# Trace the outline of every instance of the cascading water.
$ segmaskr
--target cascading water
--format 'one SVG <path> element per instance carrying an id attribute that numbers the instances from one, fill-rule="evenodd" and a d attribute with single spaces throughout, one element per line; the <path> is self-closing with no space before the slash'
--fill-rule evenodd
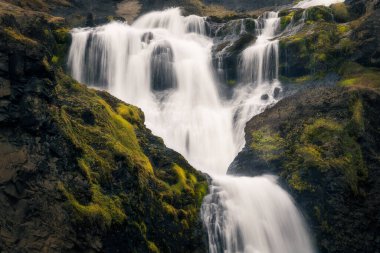
<path id="1" fill-rule="evenodd" d="M 267 106 L 276 102 L 276 94 L 281 85 L 278 81 L 278 40 L 273 40 L 278 24 L 277 13 L 269 12 L 256 20 L 258 40 L 242 53 L 242 83 L 230 101 L 223 101 L 219 95 L 211 63 L 211 52 L 212 40 L 206 36 L 205 19 L 197 16 L 183 17 L 177 7 L 160 12 L 154 12 L 143 16 L 130 25 L 123 23 L 114 23 L 91 29 L 76 29 L 72 32 L 73 40 L 70 50 L 68 64 L 74 78 L 90 85 L 107 89 L 114 95 L 125 101 L 141 107 L 145 113 L 147 126 L 157 135 L 162 137 L 168 146 L 180 152 L 197 168 L 210 174 L 213 179 L 209 195 L 205 198 L 202 210 L 202 216 L 209 234 L 210 252 L 264 252 L 314 252 L 302 220 L 290 196 L 276 184 L 275 180 L 265 177 L 241 178 L 224 175 L 228 166 L 244 144 L 243 128 L 247 120 L 264 110 Z"/>
<path id="2" fill-rule="evenodd" d="M 277 101 L 278 92 L 280 91 L 280 83 L 278 80 L 279 52 L 279 43 L 277 39 L 273 39 L 278 28 L 280 19 L 278 17 L 278 13 L 274 12 L 266 12 L 255 21 L 257 38 L 255 43 L 242 52 L 241 63 L 241 77 L 243 85 L 236 89 L 233 99 L 234 106 L 235 122 L 234 126 L 239 150 L 244 146 L 244 128 L 247 121 L 255 115 L 259 114 L 266 108 Z"/>
<path id="3" fill-rule="evenodd" d="M 303 8 L 303 9 L 311 7 L 320 5 L 329 6 L 332 4 L 344 2 L 346 0 L 302 0 L 293 7 L 296 8 Z"/>
<path id="4" fill-rule="evenodd" d="M 313 252 L 308 233 L 302 220 L 301 215 L 286 192 L 279 186 L 275 183 L 275 178 L 271 176 L 257 177 L 217 177 L 210 189 L 211 193 L 205 198 L 205 203 L 202 208 L 202 214 L 204 218 L 209 237 L 209 243 L 210 253 L 228 252 L 261 253 L 304 253 Z"/>
<path id="5" fill-rule="evenodd" d="M 212 40 L 205 36 L 205 23 L 204 18 L 194 16 L 182 17 L 179 9 L 170 9 L 163 12 L 154 12 L 141 17 L 132 26 L 122 23 L 113 23 L 90 30 L 80 29 L 73 31 L 73 41 L 69 56 L 69 64 L 74 78 L 94 86 L 102 86 L 106 85 L 111 93 L 123 100 L 141 107 L 146 116 L 146 124 L 157 135 L 163 138 L 168 146 L 182 153 L 195 167 L 212 172 L 224 173 L 225 169 L 232 160 L 237 151 L 232 133 L 232 119 L 229 107 L 223 104 L 219 97 L 210 62 Z"/>

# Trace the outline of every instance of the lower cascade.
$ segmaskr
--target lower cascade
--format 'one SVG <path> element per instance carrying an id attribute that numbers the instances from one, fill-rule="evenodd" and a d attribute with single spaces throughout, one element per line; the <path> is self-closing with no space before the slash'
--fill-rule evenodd
<path id="1" fill-rule="evenodd" d="M 278 29 L 279 19 L 276 12 L 266 12 L 255 21 L 257 38 L 256 42 L 243 51 L 241 59 L 241 82 L 230 99 L 224 99 L 220 94 L 211 61 L 212 39 L 206 36 L 206 28 L 205 19 L 194 15 L 186 17 L 181 15 L 180 9 L 174 8 L 163 11 L 150 13 L 141 17 L 131 25 L 115 22 L 95 28 L 80 28 L 72 31 L 73 39 L 69 55 L 68 64 L 74 78 L 91 86 L 105 89 L 120 99 L 141 107 L 146 116 L 146 125 L 157 135 L 163 138 L 167 145 L 183 154 L 194 167 L 208 173 L 212 178 L 209 195 L 205 198 L 202 208 L 202 216 L 208 235 L 210 252 L 279 253 L 303 253 L 314 252 L 313 247 L 303 220 L 302 216 L 295 206 L 292 199 L 276 182 L 275 178 L 267 176 L 249 178 L 228 176 L 224 175 L 230 163 L 244 145 L 244 126 L 249 119 L 277 101 L 277 94 L 281 87 L 278 77 L 278 41 L 274 38 Z M 267 99 L 260 99 L 264 94 Z"/>
<path id="2" fill-rule="evenodd" d="M 313 252 L 309 237 L 300 213 L 295 206 L 291 198 L 281 187 L 276 184 L 274 177 L 267 176 L 257 177 L 241 177 L 219 176 L 213 178 L 213 185 L 211 186 L 210 193 L 205 199 L 202 209 L 202 215 L 208 232 L 209 246 L 210 253 L 227 252 L 266 253 L 274 252 L 289 253 L 296 253 Z"/>

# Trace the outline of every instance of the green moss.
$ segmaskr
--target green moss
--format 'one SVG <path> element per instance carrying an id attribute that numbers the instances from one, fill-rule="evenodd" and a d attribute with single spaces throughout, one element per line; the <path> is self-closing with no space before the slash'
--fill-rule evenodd
<path id="1" fill-rule="evenodd" d="M 62 27 L 55 30 L 53 30 L 53 34 L 55 39 L 56 39 L 57 43 L 62 44 L 67 43 L 69 42 L 71 37 L 70 32 L 71 31 L 67 28 Z"/>
<path id="2" fill-rule="evenodd" d="M 263 130 L 257 130 L 252 133 L 252 141 L 251 148 L 255 151 L 265 160 L 273 160 L 278 158 L 281 156 L 284 146 L 284 140 L 279 134 L 270 132 L 271 131 Z"/>
<path id="3" fill-rule="evenodd" d="M 125 105 L 118 107 L 123 109 L 121 115 L 109 105 L 104 99 L 100 97 L 93 91 L 87 89 L 83 86 L 73 83 L 69 85 L 68 90 L 63 83 L 58 88 L 61 96 L 73 103 L 71 108 L 63 106 L 54 110 L 54 115 L 64 133 L 80 152 L 80 156 L 78 159 L 78 165 L 89 182 L 91 186 L 92 199 L 89 205 L 81 205 L 68 190 L 63 191 L 72 205 L 83 217 L 87 216 L 93 219 L 103 220 L 108 227 L 112 222 L 120 222 L 126 217 L 121 207 L 120 199 L 116 196 L 102 194 L 100 183 L 108 181 L 111 173 L 117 167 L 115 156 L 122 157 L 133 167 L 138 170 L 143 174 L 150 174 L 154 171 L 149 160 L 142 151 L 137 138 L 133 125 L 124 118 L 127 110 L 129 117 L 131 113 L 136 111 L 135 106 L 128 111 Z M 94 118 L 95 124 L 91 122 L 87 122 L 83 115 L 84 110 Z"/>
<path id="4" fill-rule="evenodd" d="M 171 186 L 171 190 L 176 193 L 178 194 L 181 193 L 182 190 L 186 190 L 189 191 L 192 189 L 188 186 L 187 181 L 188 183 L 187 177 L 185 171 L 181 167 L 176 164 L 174 164 L 173 167 L 173 171 L 176 173 L 177 177 L 177 183 Z"/>
<path id="5" fill-rule="evenodd" d="M 236 80 L 228 80 L 227 83 L 228 86 L 233 87 L 237 84 Z"/>
<path id="6" fill-rule="evenodd" d="M 305 126 L 300 138 L 300 142 L 295 149 L 296 163 L 292 163 L 288 168 L 296 172 L 305 167 L 310 168 L 315 168 L 323 172 L 332 169 L 337 169 L 343 172 L 347 183 L 354 193 L 358 193 L 358 182 L 367 176 L 367 170 L 363 161 L 360 145 L 356 142 L 356 136 L 351 135 L 348 128 L 348 124 L 341 124 L 334 120 L 325 118 L 318 118 L 313 123 Z"/>
<path id="7" fill-rule="evenodd" d="M 155 244 L 154 242 L 150 241 L 148 241 L 148 246 L 149 252 L 155 253 L 159 253 L 160 252 L 158 248 Z"/>
<path id="8" fill-rule="evenodd" d="M 336 21 L 341 22 L 348 22 L 350 19 L 350 15 L 347 7 L 345 3 L 338 3 L 330 6 L 330 7 L 332 10 L 332 12 Z"/>
<path id="9" fill-rule="evenodd" d="M 59 188 L 63 193 L 66 197 L 71 205 L 75 210 L 78 214 L 80 219 L 84 219 L 91 222 L 96 222 L 100 221 L 104 225 L 109 227 L 112 222 L 121 223 L 127 218 L 122 208 L 120 199 L 116 196 L 108 196 L 103 194 L 98 186 L 93 184 L 91 187 L 92 197 L 90 204 L 85 205 L 78 202 L 72 193 L 67 190 L 62 183 L 59 186 Z"/>
<path id="10" fill-rule="evenodd" d="M 57 64 L 59 61 L 59 57 L 55 55 L 54 55 L 51 60 L 51 61 L 53 64 Z"/>
<path id="11" fill-rule="evenodd" d="M 355 128 L 359 133 L 359 134 L 364 132 L 365 128 L 364 122 L 363 111 L 363 104 L 361 99 L 357 99 L 352 106 L 352 120 L 355 126 Z"/>
<path id="12" fill-rule="evenodd" d="M 280 38 L 280 45 L 281 51 L 285 51 L 288 55 L 293 54 L 297 54 L 297 58 L 291 59 L 282 64 L 281 68 L 289 69 L 292 68 L 299 68 L 301 63 L 303 69 L 302 76 L 309 75 L 319 75 L 320 73 L 324 73 L 338 71 L 338 67 L 349 57 L 354 53 L 355 46 L 355 42 L 350 39 L 349 32 L 351 29 L 349 25 L 343 24 L 338 24 L 326 21 L 323 17 L 322 19 L 317 19 L 311 23 L 307 23 L 300 31 L 293 35 L 286 37 Z"/>
<path id="13" fill-rule="evenodd" d="M 67 28 L 62 27 L 51 31 L 53 32 L 52 33 L 56 43 L 54 45 L 53 52 L 54 50 L 54 55 L 51 61 L 53 64 L 58 65 L 64 66 L 66 62 L 66 56 L 69 49 L 71 37 L 70 32 L 71 31 Z"/>
<path id="14" fill-rule="evenodd" d="M 357 63 L 351 62 L 347 62 L 343 64 L 339 71 L 342 77 L 338 84 L 342 86 L 356 89 L 361 88 L 372 89 L 378 91 L 380 90 L 380 70 L 375 68 L 366 68 Z"/>
<path id="15" fill-rule="evenodd" d="M 289 185 L 290 186 L 294 189 L 298 191 L 311 190 L 313 190 L 313 187 L 305 181 L 301 179 L 299 172 L 294 172 L 296 173 L 292 173 L 290 177 L 287 181 Z"/>
<path id="16" fill-rule="evenodd" d="M 306 142 L 308 142 L 319 145 L 330 140 L 331 138 L 335 138 L 337 134 L 341 131 L 342 131 L 343 127 L 342 125 L 333 120 L 328 119 L 324 118 L 320 118 L 315 120 L 313 124 L 307 125 L 305 127 L 303 132 L 301 136 L 301 141 Z"/>
<path id="17" fill-rule="evenodd" d="M 19 42 L 26 45 L 35 46 L 38 44 L 37 41 L 34 40 L 24 35 L 13 28 L 9 27 L 5 27 L 4 30 L 4 31 L 8 37 L 9 38 L 14 41 Z"/>
<path id="18" fill-rule="evenodd" d="M 207 193 L 207 182 L 203 175 L 193 169 L 179 157 L 176 164 L 166 155 L 164 146 L 159 147 L 159 142 L 152 146 L 148 139 L 151 132 L 144 127 L 144 116 L 140 109 L 123 103 L 104 92 L 89 89 L 61 73 L 57 73 L 57 84 L 55 88 L 58 104 L 50 108 L 52 114 L 59 129 L 75 151 L 77 167 L 77 176 L 87 181 L 87 194 L 78 195 L 77 188 L 69 182 L 62 183 L 60 187 L 69 205 L 76 213 L 78 222 L 89 222 L 109 228 L 116 224 L 130 224 L 129 218 L 135 222 L 138 229 L 141 233 L 142 244 L 146 251 L 157 252 L 167 247 L 168 243 L 164 237 L 176 237 L 175 241 L 182 240 L 188 234 L 192 236 L 199 217 L 199 210 L 203 198 Z M 161 225 L 163 221 L 170 226 L 170 231 L 159 231 L 154 227 Z M 142 226 L 148 220 L 149 224 Z"/>
<path id="19" fill-rule="evenodd" d="M 280 26 L 281 30 L 285 30 L 285 29 L 291 22 L 294 16 L 295 12 L 293 11 L 290 12 L 286 15 L 281 17 L 280 20 Z"/>
<path id="20" fill-rule="evenodd" d="M 326 21 L 328 22 L 333 20 L 332 10 L 327 7 L 323 6 L 314 6 L 316 7 L 312 7 L 305 10 L 306 11 L 306 15 L 305 21 L 308 22 L 309 20 L 309 24 L 312 24 L 314 22 Z"/>
<path id="21" fill-rule="evenodd" d="M 125 120 L 134 124 L 138 124 L 138 123 L 142 124 L 143 122 L 143 116 L 142 111 L 138 108 L 134 106 L 130 105 L 122 104 L 120 103 L 117 108 L 117 113 L 121 115 Z"/>

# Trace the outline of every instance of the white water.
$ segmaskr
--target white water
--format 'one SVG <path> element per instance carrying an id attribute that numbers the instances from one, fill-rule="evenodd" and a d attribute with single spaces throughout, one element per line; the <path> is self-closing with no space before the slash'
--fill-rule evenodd
<path id="1" fill-rule="evenodd" d="M 281 187 L 277 185 L 274 177 L 231 177 L 223 176 L 214 178 L 214 183 L 210 188 L 211 193 L 205 199 L 205 203 L 214 203 L 203 205 L 202 211 L 209 237 L 210 253 L 225 252 L 264 253 L 302 253 L 313 252 L 308 233 L 302 220 L 301 215 L 294 205 L 292 200 L 289 196 Z"/>
<path id="2" fill-rule="evenodd" d="M 251 117 L 261 112 L 268 106 L 276 102 L 274 95 L 275 89 L 280 87 L 278 80 L 278 40 L 273 40 L 278 24 L 277 13 L 269 12 L 256 21 L 258 37 L 256 43 L 245 50 L 242 56 L 242 82 L 231 100 L 223 102 L 218 92 L 218 87 L 211 64 L 211 55 L 212 39 L 206 37 L 205 19 L 197 16 L 182 17 L 178 8 L 155 12 L 143 16 L 130 25 L 123 23 L 113 23 L 92 29 L 73 29 L 73 40 L 70 50 L 68 63 L 73 77 L 87 84 L 105 88 L 119 98 L 142 108 L 146 116 L 146 125 L 157 135 L 163 138 L 166 145 L 182 153 L 192 165 L 211 175 L 213 179 L 210 195 L 205 198 L 202 210 L 202 216 L 209 233 L 211 253 L 218 252 L 274 253 L 281 252 L 313 252 L 310 241 L 302 220 L 290 196 L 273 181 L 265 177 L 239 178 L 224 175 L 228 166 L 244 144 L 244 125 Z M 263 94 L 268 94 L 268 99 L 260 99 Z"/>
<path id="3" fill-rule="evenodd" d="M 344 2 L 346 0 L 302 0 L 293 7 L 296 8 L 301 8 L 305 9 L 311 7 L 321 5 L 325 6 L 329 6 L 332 4 Z"/>
<path id="4" fill-rule="evenodd" d="M 246 122 L 254 116 L 264 111 L 268 106 L 277 102 L 276 98 L 273 95 L 275 89 L 280 89 L 280 83 L 278 80 L 279 52 L 279 43 L 277 39 L 273 39 L 280 21 L 276 12 L 266 12 L 259 19 L 255 21 L 257 38 L 255 43 L 242 52 L 241 67 L 241 77 L 243 82 L 242 86 L 236 89 L 233 100 L 235 111 L 237 115 L 235 125 L 235 133 L 243 133 L 237 136 L 239 147 L 239 151 L 244 145 L 244 129 Z M 264 94 L 268 94 L 268 100 L 262 100 L 261 97 Z"/>

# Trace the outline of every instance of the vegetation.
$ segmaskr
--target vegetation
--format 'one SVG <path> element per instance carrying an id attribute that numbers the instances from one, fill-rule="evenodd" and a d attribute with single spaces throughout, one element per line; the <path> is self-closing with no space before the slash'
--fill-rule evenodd
<path id="1" fill-rule="evenodd" d="M 9 27 L 5 27 L 4 30 L 4 32 L 9 36 L 7 37 L 11 39 L 14 41 L 19 42 L 23 44 L 33 46 L 37 45 L 37 42 L 34 40 L 20 33 L 20 32 L 13 28 Z"/>
<path id="2" fill-rule="evenodd" d="M 277 133 L 272 133 L 271 131 L 267 130 L 257 130 L 252 133 L 252 141 L 251 148 L 259 154 L 261 158 L 268 161 L 269 160 L 273 160 L 278 158 L 282 155 L 283 149 L 285 145 L 284 139 L 280 137 L 281 136 Z"/>
<path id="3" fill-rule="evenodd" d="M 352 29 L 352 24 L 348 23 L 340 24 L 335 22 L 336 15 L 341 15 L 340 20 L 344 19 L 344 13 L 348 11 L 344 3 L 335 5 L 331 8 L 320 6 L 313 7 L 305 10 L 291 10 L 280 12 L 281 20 L 281 29 L 284 30 L 291 22 L 296 23 L 304 17 L 304 24 L 301 30 L 294 34 L 280 38 L 280 45 L 281 61 L 280 71 L 284 78 L 292 78 L 319 79 L 329 72 L 338 72 L 339 68 L 349 57 L 353 55 L 356 43 L 350 34 Z"/>
<path id="4" fill-rule="evenodd" d="M 347 87 L 352 89 L 365 88 L 371 89 L 375 91 L 379 92 L 380 88 L 380 73 L 379 69 L 373 68 L 364 67 L 357 63 L 348 61 L 343 64 L 339 71 L 339 72 L 342 77 L 339 83 L 339 85 Z"/>
<path id="5" fill-rule="evenodd" d="M 342 3 L 338 3 L 331 5 L 331 7 L 334 17 L 335 20 L 339 22 L 346 22 L 350 21 L 350 14 L 347 7 L 345 3 L 344 2 Z"/>
<path id="6" fill-rule="evenodd" d="M 68 141 L 74 145 L 78 155 L 76 159 L 78 170 L 87 181 L 89 199 L 77 195 L 76 187 L 68 182 L 59 184 L 60 189 L 75 213 L 78 222 L 91 222 L 107 228 L 128 222 L 127 218 L 144 223 L 141 219 L 140 208 L 148 216 L 167 217 L 172 220 L 173 232 L 185 235 L 187 231 L 193 229 L 199 218 L 198 213 L 201 202 L 207 191 L 207 182 L 200 173 L 172 162 L 170 166 L 159 167 L 153 166 L 149 156 L 145 153 L 147 144 L 144 136 L 144 117 L 140 109 L 122 102 L 103 92 L 91 90 L 60 73 L 59 83 L 55 89 L 61 105 L 50 108 L 57 124 Z M 156 233 L 160 233 L 145 225 L 141 233 L 150 252 L 159 252 L 159 248 L 163 246 L 163 242 L 152 237 Z M 125 175 L 135 175 L 131 178 L 114 178 L 121 173 Z M 135 194 L 150 196 L 145 199 L 137 200 Z"/>
<path id="7" fill-rule="evenodd" d="M 346 183 L 356 195 L 358 192 L 358 182 L 367 177 L 367 170 L 364 163 L 360 146 L 357 141 L 358 133 L 363 130 L 364 126 L 362 115 L 362 106 L 359 99 L 352 104 L 352 120 L 345 123 L 339 123 L 333 119 L 325 118 L 320 118 L 312 119 L 310 123 L 304 124 L 302 128 L 295 132 L 286 133 L 283 138 L 279 134 L 268 129 L 264 130 L 257 130 L 252 133 L 251 147 L 263 160 L 270 161 L 281 158 L 282 166 L 287 169 L 281 173 L 287 178 L 290 186 L 296 190 L 300 191 L 307 190 L 313 191 L 314 187 L 312 183 L 305 181 L 302 177 L 307 171 L 316 169 L 323 173 L 329 170 L 339 170 L 345 175 Z"/>

